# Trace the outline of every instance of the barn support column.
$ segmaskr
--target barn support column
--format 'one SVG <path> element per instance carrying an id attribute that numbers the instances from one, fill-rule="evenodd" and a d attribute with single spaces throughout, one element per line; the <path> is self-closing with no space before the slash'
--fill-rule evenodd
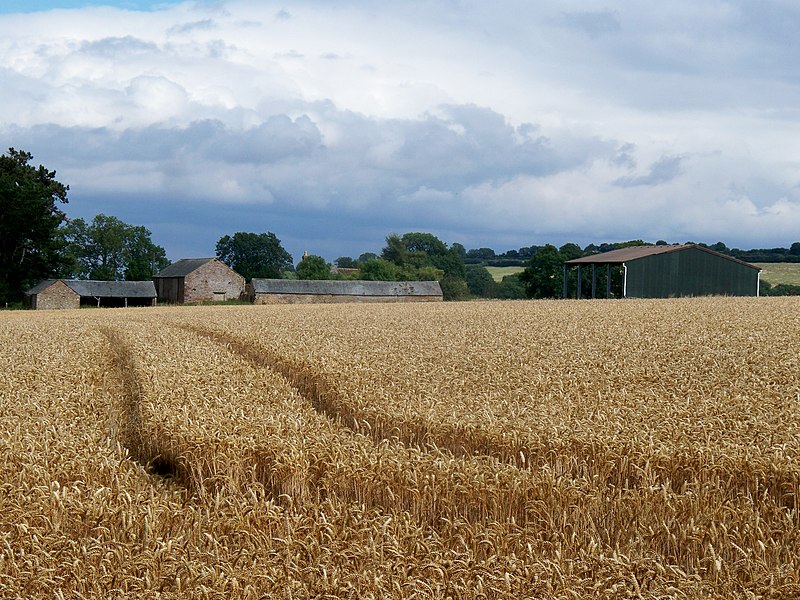
<path id="1" fill-rule="evenodd" d="M 577 276 L 577 289 L 576 298 L 581 300 L 582 292 L 582 266 L 578 263 Z"/>
<path id="2" fill-rule="evenodd" d="M 563 266 L 563 297 L 565 300 L 568 296 L 568 267 L 566 263 Z"/>
<path id="3" fill-rule="evenodd" d="M 596 299 L 597 278 L 596 271 L 596 266 L 593 262 L 592 267 L 592 290 L 591 297 L 592 299 Z"/>
<path id="4" fill-rule="evenodd" d="M 609 299 L 611 298 L 611 264 L 607 262 L 606 268 L 607 266 L 606 283 L 606 298 Z"/>
<path id="5" fill-rule="evenodd" d="M 622 297 L 627 299 L 627 265 L 624 263 L 622 263 L 623 273 L 623 293 Z"/>

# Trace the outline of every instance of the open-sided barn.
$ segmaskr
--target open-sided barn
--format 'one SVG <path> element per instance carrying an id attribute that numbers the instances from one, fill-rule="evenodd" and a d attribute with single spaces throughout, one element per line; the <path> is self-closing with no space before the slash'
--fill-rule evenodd
<path id="1" fill-rule="evenodd" d="M 610 297 L 612 282 L 612 267 L 621 267 L 622 296 L 633 298 L 659 298 L 689 296 L 724 295 L 729 296 L 759 296 L 760 269 L 754 265 L 694 244 L 678 245 L 635 246 L 566 261 L 564 268 L 564 297 L 568 297 L 568 276 L 571 268 L 577 267 L 578 271 L 576 296 L 583 297 L 581 270 L 590 266 L 592 270 L 591 298 L 597 297 L 597 266 L 603 266 L 606 270 L 606 297 Z"/>
<path id="2" fill-rule="evenodd" d="M 55 279 L 49 279 L 41 282 L 26 292 L 28 305 L 34 309 L 61 309 L 78 308 L 83 304 L 107 307 L 148 306 L 156 304 L 156 291 L 152 281 L 110 281 Z"/>
<path id="3" fill-rule="evenodd" d="M 158 297 L 171 303 L 188 303 L 210 301 L 238 300 L 243 296 L 245 289 L 245 279 L 228 266 L 215 258 L 194 258 L 179 260 L 157 273 L 154 278 Z"/>
<path id="4" fill-rule="evenodd" d="M 249 287 L 251 300 L 256 304 L 322 303 L 371 302 L 434 302 L 442 300 L 442 292 L 438 281 L 405 281 L 401 282 L 348 280 L 304 280 L 262 279 L 254 278 Z"/>

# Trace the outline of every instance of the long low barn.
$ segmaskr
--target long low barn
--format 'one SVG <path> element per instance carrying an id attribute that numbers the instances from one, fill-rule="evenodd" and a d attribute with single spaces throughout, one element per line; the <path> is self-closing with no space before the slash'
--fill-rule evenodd
<path id="1" fill-rule="evenodd" d="M 254 278 L 249 286 L 250 298 L 256 304 L 322 303 L 373 302 L 435 302 L 442 301 L 442 291 L 438 281 L 404 281 L 400 282 L 351 280 L 304 280 L 262 279 Z"/>
<path id="2" fill-rule="evenodd" d="M 152 281 L 110 281 L 55 279 L 49 279 L 41 282 L 26 292 L 28 305 L 34 309 L 61 309 L 78 308 L 83 304 L 108 307 L 149 306 L 156 304 L 156 290 Z"/>
<path id="3" fill-rule="evenodd" d="M 606 298 L 611 296 L 612 276 L 612 266 L 620 268 L 622 298 L 656 298 L 715 295 L 742 296 L 759 296 L 760 268 L 754 265 L 694 244 L 677 245 L 634 246 L 566 261 L 564 266 L 563 295 L 568 296 L 568 270 L 576 266 L 578 270 L 576 297 L 582 298 L 582 285 L 581 268 L 590 266 L 592 270 L 591 298 L 597 297 L 597 266 L 606 266 Z"/>

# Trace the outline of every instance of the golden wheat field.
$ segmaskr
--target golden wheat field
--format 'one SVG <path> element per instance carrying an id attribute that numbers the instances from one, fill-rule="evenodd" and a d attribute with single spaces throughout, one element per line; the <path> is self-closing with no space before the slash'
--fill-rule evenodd
<path id="1" fill-rule="evenodd" d="M 0 598 L 795 598 L 800 594 L 800 302 L 791 298 L 707 298 L 648 301 L 547 301 L 423 304 L 196 307 L 0 313 Z"/>

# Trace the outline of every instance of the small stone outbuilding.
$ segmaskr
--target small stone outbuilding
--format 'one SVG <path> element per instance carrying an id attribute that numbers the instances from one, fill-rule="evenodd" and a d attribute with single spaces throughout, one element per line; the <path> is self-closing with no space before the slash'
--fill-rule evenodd
<path id="1" fill-rule="evenodd" d="M 154 276 L 154 280 L 158 297 L 164 301 L 174 303 L 190 303 L 212 301 L 238 300 L 244 296 L 245 288 L 245 279 L 228 266 L 215 258 L 195 258 L 191 259 L 181 259 L 162 270 Z"/>
<path id="2" fill-rule="evenodd" d="M 151 306 L 156 305 L 156 290 L 152 281 L 110 281 L 55 279 L 49 279 L 41 282 L 26 292 L 26 299 L 29 307 L 35 309 L 63 309 L 78 308 L 82 305 L 105 307 Z"/>
<path id="3" fill-rule="evenodd" d="M 383 281 L 341 280 L 308 280 L 262 279 L 254 278 L 248 288 L 250 299 L 256 304 L 326 303 L 407 302 L 442 302 L 442 291 L 437 281 L 405 281 L 399 282 Z"/>

